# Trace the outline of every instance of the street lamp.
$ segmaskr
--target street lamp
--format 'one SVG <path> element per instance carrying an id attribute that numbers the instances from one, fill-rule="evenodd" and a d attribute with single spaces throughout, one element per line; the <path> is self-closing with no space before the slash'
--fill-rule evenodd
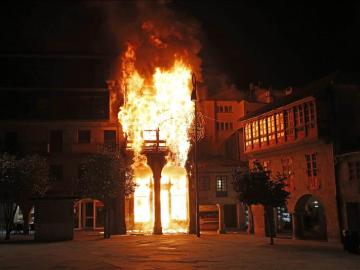
<path id="1" fill-rule="evenodd" d="M 198 172 L 197 151 L 197 144 L 198 130 L 197 107 L 197 95 L 196 78 L 194 72 L 192 75 L 192 81 L 193 89 L 191 95 L 191 100 L 194 101 L 195 115 L 195 122 L 194 151 L 195 174 L 195 205 L 196 225 L 196 233 L 197 237 L 200 237 L 200 232 L 199 211 L 199 205 L 198 184 Z"/>

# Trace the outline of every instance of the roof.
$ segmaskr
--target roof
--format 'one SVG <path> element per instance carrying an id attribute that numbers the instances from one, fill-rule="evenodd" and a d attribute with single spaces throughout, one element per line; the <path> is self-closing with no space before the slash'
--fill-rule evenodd
<path id="1" fill-rule="evenodd" d="M 292 94 L 288 95 L 283 98 L 262 107 L 258 110 L 254 111 L 239 119 L 239 121 L 246 120 L 258 116 L 275 109 L 286 105 L 305 98 L 312 96 L 316 96 L 324 90 L 329 86 L 336 84 L 337 85 L 356 85 L 360 84 L 360 77 L 358 73 L 343 73 L 338 71 L 330 74 L 303 87 L 299 87 L 294 89 Z"/>
<path id="2" fill-rule="evenodd" d="M 240 91 L 234 88 L 230 88 L 230 89 L 219 92 L 214 94 L 207 98 L 209 100 L 219 100 L 228 101 L 241 100 L 244 98 L 244 94 Z"/>

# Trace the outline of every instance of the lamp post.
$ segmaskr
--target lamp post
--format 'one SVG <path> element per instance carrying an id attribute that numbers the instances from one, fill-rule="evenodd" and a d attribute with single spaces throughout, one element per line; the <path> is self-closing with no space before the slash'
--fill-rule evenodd
<path id="1" fill-rule="evenodd" d="M 194 145 L 194 150 L 195 180 L 195 205 L 196 225 L 196 236 L 200 238 L 200 230 L 199 209 L 199 205 L 198 184 L 198 172 L 197 151 L 197 144 L 198 130 L 197 107 L 197 95 L 196 78 L 194 72 L 192 75 L 192 80 L 193 88 L 191 96 L 191 100 L 194 101 L 195 120 Z"/>

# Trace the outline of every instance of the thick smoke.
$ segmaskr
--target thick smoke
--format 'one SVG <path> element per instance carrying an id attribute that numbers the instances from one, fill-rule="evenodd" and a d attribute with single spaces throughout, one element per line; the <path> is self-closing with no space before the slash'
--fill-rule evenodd
<path id="1" fill-rule="evenodd" d="M 119 57 L 126 48 L 126 44 L 130 43 L 135 47 L 136 53 L 136 57 L 135 68 L 148 79 L 153 74 L 156 67 L 168 68 L 174 64 L 175 57 L 182 59 L 190 66 L 201 81 L 201 61 L 198 55 L 201 49 L 201 45 L 198 39 L 200 31 L 199 23 L 193 19 L 187 18 L 178 18 L 174 12 L 167 7 L 166 3 L 154 1 L 144 1 L 122 2 L 103 2 L 98 6 L 106 17 L 107 21 L 106 27 L 111 33 L 120 50 Z M 111 79 L 118 79 L 121 74 L 121 56 L 114 65 L 113 74 Z"/>

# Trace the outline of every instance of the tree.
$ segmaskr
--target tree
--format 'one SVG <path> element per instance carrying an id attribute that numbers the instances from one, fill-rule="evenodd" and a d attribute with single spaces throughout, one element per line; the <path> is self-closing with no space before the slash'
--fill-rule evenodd
<path id="1" fill-rule="evenodd" d="M 10 233 L 13 227 L 13 221 L 17 206 L 15 202 L 15 198 L 17 189 L 17 184 L 19 175 L 18 173 L 17 166 L 16 157 L 5 153 L 0 156 L 0 201 L 4 218 L 3 220 L 6 233 L 5 240 L 10 240 Z"/>
<path id="2" fill-rule="evenodd" d="M 36 197 L 40 197 L 44 196 L 46 192 L 48 187 L 49 175 L 49 167 L 46 158 L 38 155 L 29 155 L 17 161 L 18 165 L 20 177 L 20 185 L 17 196 L 17 200 L 16 202 L 19 206 L 23 215 L 23 219 L 24 223 L 23 230 L 24 234 L 29 234 L 29 217 L 31 209 L 33 205 L 31 198 Z"/>
<path id="3" fill-rule="evenodd" d="M 37 196 L 43 196 L 46 191 L 48 179 L 48 166 L 45 158 L 37 155 L 27 156 L 21 159 L 17 159 L 15 156 L 5 153 L 0 155 L 0 202 L 4 216 L 4 221 L 6 233 L 5 240 L 10 239 L 10 234 L 13 227 L 14 216 L 18 205 L 23 212 L 24 224 L 24 234 L 28 233 L 29 215 L 32 205 L 31 198 Z"/>
<path id="4" fill-rule="evenodd" d="M 134 190 L 132 171 L 125 161 L 122 155 L 119 153 L 110 149 L 105 148 L 100 152 L 89 157 L 82 166 L 82 171 L 78 183 L 77 189 L 78 195 L 82 198 L 91 198 L 103 201 L 105 210 L 104 231 L 104 238 L 110 238 L 111 232 L 110 223 L 111 225 L 111 213 L 114 199 L 118 197 L 122 198 L 122 202 L 124 205 L 125 196 L 131 194 Z M 125 219 L 123 217 L 122 224 L 122 232 L 126 233 Z M 122 207 L 121 211 L 124 211 L 124 207 Z"/>
<path id="5" fill-rule="evenodd" d="M 242 173 L 240 170 L 236 170 L 233 176 L 233 185 L 235 190 L 238 194 L 238 199 L 250 207 L 259 204 L 263 206 L 268 224 L 270 239 L 270 243 L 274 245 L 274 231 L 273 208 L 286 205 L 286 203 L 289 197 L 290 193 L 285 190 L 286 186 L 285 182 L 286 178 L 279 174 L 273 179 L 270 171 L 264 170 L 263 166 L 258 161 L 254 161 L 252 171 Z"/>

